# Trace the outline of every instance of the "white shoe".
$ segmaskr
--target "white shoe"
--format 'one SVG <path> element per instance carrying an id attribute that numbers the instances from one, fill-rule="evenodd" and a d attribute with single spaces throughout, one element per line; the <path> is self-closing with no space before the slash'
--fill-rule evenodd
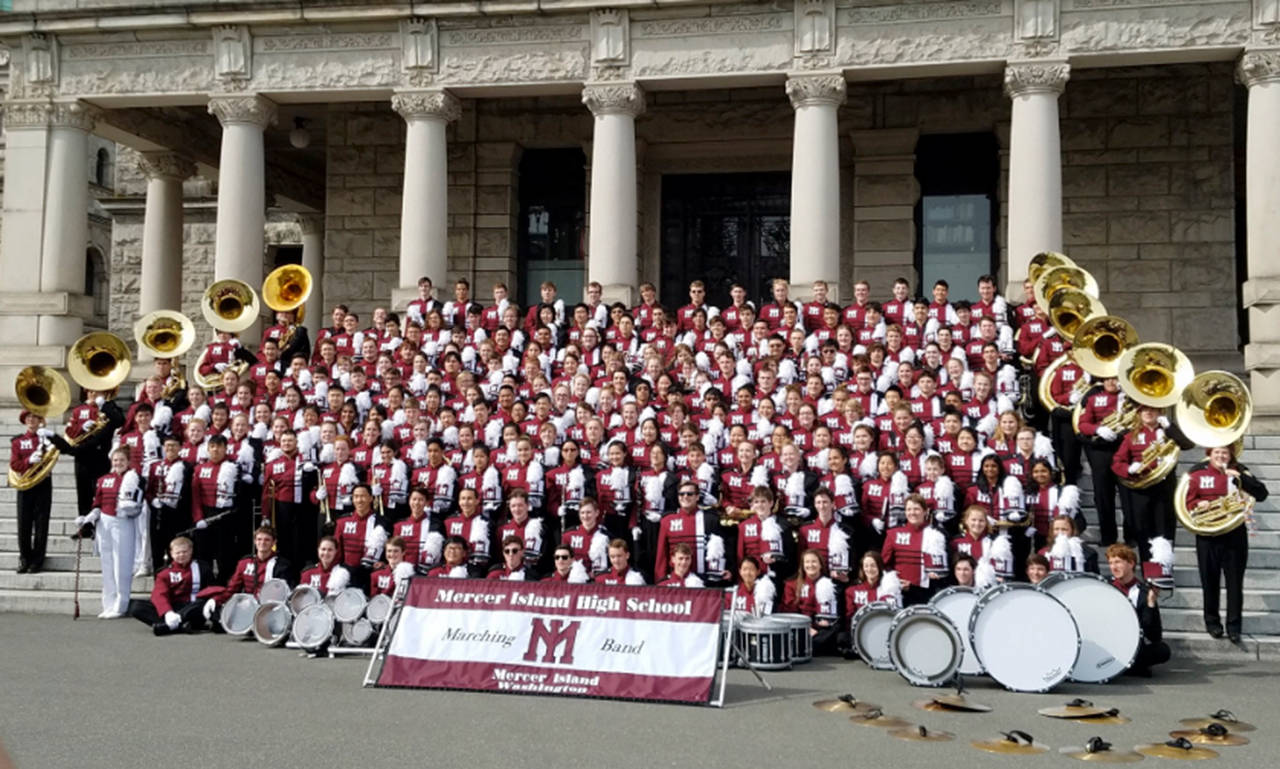
<path id="1" fill-rule="evenodd" d="M 115 611 L 107 611 L 99 615 L 98 614 L 99 618 L 108 620 L 113 619 L 117 619 L 122 617 L 125 615 L 121 612 Z"/>
<path id="2" fill-rule="evenodd" d="M 109 610 L 105 610 L 97 615 L 97 618 L 102 619 L 110 619 L 109 615 L 113 613 Z"/>
<path id="3" fill-rule="evenodd" d="M 152 576 L 152 568 L 148 565 L 141 565 L 134 569 L 133 576 L 136 577 L 148 577 Z"/>

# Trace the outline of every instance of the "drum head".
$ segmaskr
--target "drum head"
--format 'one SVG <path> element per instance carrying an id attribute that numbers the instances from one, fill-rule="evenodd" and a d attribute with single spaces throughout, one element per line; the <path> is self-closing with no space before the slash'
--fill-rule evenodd
<path id="1" fill-rule="evenodd" d="M 363 616 L 367 600 L 363 592 L 357 588 L 349 587 L 341 591 L 334 599 L 331 607 L 335 617 L 339 622 L 350 623 L 354 622 Z"/>
<path id="2" fill-rule="evenodd" d="M 894 666 L 889 654 L 889 635 L 895 611 L 888 603 L 877 602 L 863 606 L 857 611 L 852 619 L 851 634 L 853 648 L 869 667 L 879 670 L 892 670 Z"/>
<path id="3" fill-rule="evenodd" d="M 264 582 L 259 592 L 259 601 L 263 603 L 270 602 L 286 602 L 290 594 L 290 588 L 285 580 L 277 578 L 273 578 Z"/>
<path id="4" fill-rule="evenodd" d="M 367 619 L 363 617 L 352 623 L 346 623 L 343 627 L 343 639 L 345 645 L 352 646 L 365 646 L 370 643 L 374 635 L 374 630 L 372 625 Z"/>
<path id="5" fill-rule="evenodd" d="M 283 643 L 288 638 L 292 614 L 284 603 L 273 602 L 260 605 L 254 616 L 253 625 L 253 632 L 259 642 L 271 646 L 276 646 Z"/>
<path id="6" fill-rule="evenodd" d="M 960 632 L 963 646 L 963 655 L 958 672 L 964 675 L 983 675 L 985 671 L 973 649 L 967 633 L 973 609 L 977 602 L 977 593 L 972 588 L 961 586 L 953 586 L 940 591 L 930 600 L 929 605 L 947 617 Z"/>
<path id="7" fill-rule="evenodd" d="M 991 588 L 979 596 L 970 621 L 969 633 L 971 642 L 979 660 L 993 679 L 1010 690 L 1026 692 L 1046 692 L 1068 677 L 1078 658 L 1080 643 L 1079 630 L 1069 610 L 1061 602 L 1038 587 L 1022 583 L 1005 583 Z"/>
<path id="8" fill-rule="evenodd" d="M 385 622 L 391 611 L 393 603 L 391 597 L 384 594 L 380 594 L 370 599 L 366 607 L 366 616 L 372 625 L 376 627 L 380 626 Z"/>
<path id="9" fill-rule="evenodd" d="M 918 686 L 941 686 L 954 678 L 963 657 L 963 645 L 960 634 L 952 622 L 940 610 L 927 606 L 914 606 L 902 610 L 895 617 L 891 626 L 888 645 L 891 659 L 895 668 L 908 682 Z"/>
<path id="10" fill-rule="evenodd" d="M 220 616 L 220 621 L 227 634 L 238 636 L 245 636 L 253 630 L 255 613 L 259 607 L 259 601 L 249 593 L 237 593 L 232 596 L 222 608 Z"/>
<path id="11" fill-rule="evenodd" d="M 331 640 L 334 630 L 334 615 L 327 605 L 320 603 L 306 607 L 295 618 L 292 630 L 292 640 L 301 647 L 309 651 L 315 651 Z"/>
<path id="12" fill-rule="evenodd" d="M 1103 578 L 1094 574 L 1078 572 L 1056 572 L 1059 576 L 1045 588 L 1048 593 L 1063 603 L 1071 613 L 1079 628 L 1081 639 L 1080 655 L 1070 674 L 1073 680 L 1088 683 L 1099 683 L 1107 681 L 1121 673 L 1131 665 L 1139 649 L 1141 632 L 1137 614 L 1130 605 L 1127 597 Z"/>
<path id="13" fill-rule="evenodd" d="M 319 591 L 309 585 L 298 585 L 292 592 L 287 602 L 290 609 L 295 615 L 300 614 L 302 610 L 312 605 L 318 604 L 323 602 L 323 597 Z"/>

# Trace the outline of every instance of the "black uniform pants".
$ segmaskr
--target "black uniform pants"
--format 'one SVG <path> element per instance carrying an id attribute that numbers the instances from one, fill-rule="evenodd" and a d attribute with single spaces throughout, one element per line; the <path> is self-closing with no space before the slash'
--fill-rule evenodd
<path id="1" fill-rule="evenodd" d="M 1070 411 L 1056 408 L 1050 418 L 1052 443 L 1059 465 L 1063 468 L 1066 484 L 1077 484 L 1082 470 L 1081 451 L 1083 446 L 1075 434 Z"/>
<path id="2" fill-rule="evenodd" d="M 1117 485 L 1115 477 L 1111 470 L 1111 462 L 1117 447 L 1113 444 L 1086 445 L 1085 452 L 1091 471 L 1095 507 L 1097 511 L 1100 533 L 1100 544 L 1104 548 L 1116 542 L 1118 535 L 1116 516 L 1116 502 Z"/>
<path id="3" fill-rule="evenodd" d="M 150 515 L 152 561 L 155 571 L 159 571 L 164 563 L 168 550 L 169 545 L 180 532 L 190 528 L 191 524 L 189 516 L 180 515 L 178 509 L 164 506 L 158 508 L 152 507 Z"/>
<path id="4" fill-rule="evenodd" d="M 41 568 L 45 559 L 46 552 L 52 495 L 52 480 L 48 478 L 31 488 L 17 493 L 19 551 L 21 564 Z"/>
<path id="5" fill-rule="evenodd" d="M 1229 634 L 1240 634 L 1242 625 L 1243 585 L 1248 556 L 1248 528 L 1242 525 L 1230 532 L 1215 536 L 1196 536 L 1197 559 L 1203 595 L 1204 617 L 1207 630 L 1221 627 L 1222 621 L 1219 613 L 1221 577 L 1225 575 L 1227 599 L 1225 628 Z"/>
<path id="6" fill-rule="evenodd" d="M 203 615 L 203 601 L 196 601 L 190 602 L 176 609 L 181 618 L 182 623 L 177 631 L 170 630 L 154 605 L 150 600 L 138 599 L 132 599 L 126 613 L 153 628 L 157 635 L 166 635 L 173 632 L 194 631 L 203 629 L 205 625 L 205 619 Z"/>
<path id="7" fill-rule="evenodd" d="M 296 503 L 276 502 L 274 506 L 274 520 L 278 538 L 277 551 L 292 563 L 307 563 L 315 559 L 318 540 L 317 533 L 319 527 L 318 516 L 315 510 L 308 505 Z M 271 514 L 271 502 L 266 509 L 262 514 L 270 520 Z"/>
<path id="8" fill-rule="evenodd" d="M 1141 561 L 1145 562 L 1150 559 L 1150 540 L 1155 536 L 1165 537 L 1173 544 L 1177 526 L 1173 505 L 1173 494 L 1177 480 L 1171 475 L 1155 485 L 1145 489 L 1124 489 L 1120 498 L 1124 507 L 1125 541 L 1137 547 Z"/>

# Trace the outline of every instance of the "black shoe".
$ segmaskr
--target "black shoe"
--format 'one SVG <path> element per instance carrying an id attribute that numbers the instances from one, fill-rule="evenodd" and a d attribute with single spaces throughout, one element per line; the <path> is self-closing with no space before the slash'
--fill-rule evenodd
<path id="1" fill-rule="evenodd" d="M 1221 639 L 1224 635 L 1224 629 L 1220 626 L 1214 626 L 1207 629 L 1208 634 L 1213 638 L 1217 639 Z"/>
<path id="2" fill-rule="evenodd" d="M 172 632 L 166 624 L 162 621 L 153 624 L 153 634 L 158 637 L 167 635 Z"/>
<path id="3" fill-rule="evenodd" d="M 1238 632 L 1232 632 L 1228 634 L 1228 639 L 1231 643 L 1239 646 L 1242 642 L 1241 634 Z"/>
<path id="4" fill-rule="evenodd" d="M 20 563 L 16 571 L 17 574 L 26 574 L 29 570 L 29 566 L 25 563 Z"/>
<path id="5" fill-rule="evenodd" d="M 31 574 L 35 574 L 40 573 L 43 569 L 43 564 L 37 564 L 28 566 L 26 573 Z"/>

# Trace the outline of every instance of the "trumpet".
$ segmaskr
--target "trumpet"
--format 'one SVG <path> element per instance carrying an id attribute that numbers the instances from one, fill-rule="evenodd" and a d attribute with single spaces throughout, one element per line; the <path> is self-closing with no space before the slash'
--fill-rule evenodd
<path id="1" fill-rule="evenodd" d="M 1205 536 L 1214 536 L 1224 534 L 1234 530 L 1248 521 L 1252 515 L 1255 499 L 1239 488 L 1232 492 L 1195 509 L 1189 509 L 1185 503 L 1190 484 L 1191 473 L 1185 473 L 1179 481 L 1174 494 L 1174 505 L 1177 518 L 1184 527 L 1195 534 Z"/>

